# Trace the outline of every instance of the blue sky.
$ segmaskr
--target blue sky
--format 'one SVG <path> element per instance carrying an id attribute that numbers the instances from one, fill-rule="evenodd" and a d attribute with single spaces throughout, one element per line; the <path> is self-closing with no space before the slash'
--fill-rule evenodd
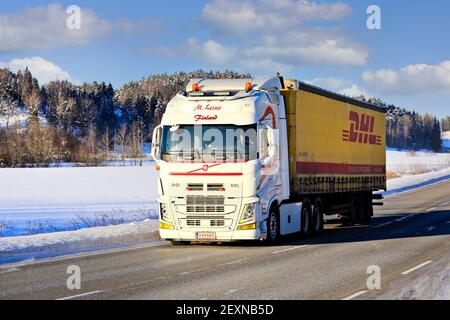
<path id="1" fill-rule="evenodd" d="M 66 78 L 76 82 L 107 81 L 117 87 L 130 80 L 137 80 L 150 74 L 199 69 L 231 69 L 258 75 L 269 75 L 280 71 L 287 77 L 292 77 L 349 95 L 362 93 L 424 113 L 429 112 L 441 116 L 450 115 L 450 44 L 447 33 L 450 29 L 450 2 L 444 0 L 424 1 L 391 0 L 370 1 L 352 0 L 334 1 L 284 0 L 275 2 L 267 0 L 242 1 L 234 0 L 186 1 L 44 1 L 18 1 L 2 3 L 0 13 L 0 66 L 18 69 L 27 64 L 42 82 Z M 81 29 L 77 31 L 65 29 L 66 7 L 77 4 L 81 9 Z M 366 9 L 373 3 L 381 8 L 381 30 L 368 30 Z"/>

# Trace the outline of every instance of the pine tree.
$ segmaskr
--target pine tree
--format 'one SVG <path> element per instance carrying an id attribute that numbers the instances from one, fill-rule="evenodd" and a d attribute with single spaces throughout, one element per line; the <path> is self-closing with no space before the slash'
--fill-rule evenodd
<path id="1" fill-rule="evenodd" d="M 434 121 L 431 134 L 431 149 L 436 152 L 440 151 L 441 149 L 442 143 L 441 130 L 439 122 L 435 117 L 434 120 Z"/>

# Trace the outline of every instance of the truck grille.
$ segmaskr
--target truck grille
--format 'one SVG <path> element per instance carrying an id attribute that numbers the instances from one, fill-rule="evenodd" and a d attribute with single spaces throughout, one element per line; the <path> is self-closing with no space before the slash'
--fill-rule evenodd
<path id="1" fill-rule="evenodd" d="M 224 213 L 225 209 L 224 206 L 200 206 L 188 205 L 186 208 L 187 213 Z"/>
<path id="2" fill-rule="evenodd" d="M 188 219 L 186 222 L 187 226 L 194 227 L 199 226 L 197 227 L 201 226 L 201 221 L 199 220 Z"/>
<path id="3" fill-rule="evenodd" d="M 186 225 L 189 227 L 224 227 L 225 225 L 225 220 L 221 219 L 211 220 L 197 219 L 187 219 L 186 221 Z M 202 220 L 203 220 L 203 224 L 202 225 Z"/>
<path id="4" fill-rule="evenodd" d="M 222 184 L 208 184 L 207 187 L 207 191 L 223 191 L 224 187 L 224 185 Z"/>
<path id="5" fill-rule="evenodd" d="M 187 205 L 206 205 L 204 206 L 211 205 L 224 205 L 224 197 L 222 196 L 202 196 L 191 195 L 187 196 Z"/>
<path id="6" fill-rule="evenodd" d="M 187 187 L 188 190 L 191 191 L 203 191 L 203 184 L 188 184 Z"/>
<path id="7" fill-rule="evenodd" d="M 187 204 L 186 209 L 187 213 L 225 213 L 224 201 L 224 197 L 220 196 L 187 196 Z"/>
<path id="8" fill-rule="evenodd" d="M 213 227 L 223 227 L 225 225 L 225 221 L 223 220 L 210 220 L 210 226 Z"/>

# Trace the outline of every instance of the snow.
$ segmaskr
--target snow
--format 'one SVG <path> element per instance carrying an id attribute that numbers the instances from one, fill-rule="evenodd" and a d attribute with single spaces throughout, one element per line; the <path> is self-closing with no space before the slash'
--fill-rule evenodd
<path id="1" fill-rule="evenodd" d="M 41 234 L 26 236 L 0 238 L 0 264 L 11 263 L 21 261 L 27 261 L 63 255 L 109 249 L 120 247 L 127 245 L 152 242 L 158 239 L 159 220 L 146 220 L 141 222 L 110 226 L 99 227 L 62 232 Z"/>
<path id="2" fill-rule="evenodd" d="M 442 170 L 450 167 L 450 153 L 435 153 L 428 151 L 416 151 L 418 152 L 407 151 L 387 150 L 387 171 L 395 174 L 395 176 L 401 177 L 399 176 L 415 175 L 428 172 Z"/>
<path id="3" fill-rule="evenodd" d="M 440 170 L 417 175 L 399 177 L 401 178 L 389 179 L 387 182 L 387 187 L 388 191 L 383 193 L 384 196 L 387 196 L 419 188 L 424 186 L 429 185 L 440 182 L 445 180 L 450 179 L 450 168 L 447 168 Z"/>
<path id="4" fill-rule="evenodd" d="M 386 157 L 388 177 L 387 185 L 388 191 L 383 194 L 386 196 L 414 189 L 423 186 L 442 181 L 450 178 L 450 153 L 435 153 L 428 151 L 419 151 L 415 152 L 406 150 L 398 150 L 388 149 Z"/>
<path id="5" fill-rule="evenodd" d="M 88 227 L 139 221 L 157 217 L 156 196 L 156 172 L 153 164 L 140 167 L 114 167 L 80 168 L 73 167 L 51 168 L 0 169 L 0 178 L 2 189 L 0 193 L 0 236 L 15 236 L 46 232 L 71 230 L 83 227 Z"/>
<path id="6" fill-rule="evenodd" d="M 7 115 L 1 114 L 0 115 L 0 128 L 5 128 L 8 126 L 7 125 L 11 128 L 17 127 L 22 129 L 26 127 L 28 123 L 29 113 L 25 110 L 23 110 L 19 109 L 16 114 L 12 115 L 8 119 Z M 45 124 L 47 123 L 47 119 L 41 114 L 39 114 L 39 120 L 41 124 Z"/>
<path id="7" fill-rule="evenodd" d="M 448 132 L 443 132 L 442 135 L 442 147 L 446 149 L 450 149 L 450 131 L 446 131 Z"/>

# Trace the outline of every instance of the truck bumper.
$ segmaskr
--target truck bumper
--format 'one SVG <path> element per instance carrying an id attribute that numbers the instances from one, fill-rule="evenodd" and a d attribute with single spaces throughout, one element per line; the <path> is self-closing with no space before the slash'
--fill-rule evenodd
<path id="1" fill-rule="evenodd" d="M 258 240 L 267 238 L 265 234 L 261 233 L 259 229 L 251 230 L 220 231 L 208 230 L 216 233 L 216 240 L 204 240 L 196 238 L 196 232 L 201 232 L 206 230 L 186 231 L 170 230 L 164 229 L 160 229 L 160 235 L 162 239 L 180 241 L 195 241 L 212 242 L 216 241 L 227 242 L 235 241 L 252 240 Z"/>

